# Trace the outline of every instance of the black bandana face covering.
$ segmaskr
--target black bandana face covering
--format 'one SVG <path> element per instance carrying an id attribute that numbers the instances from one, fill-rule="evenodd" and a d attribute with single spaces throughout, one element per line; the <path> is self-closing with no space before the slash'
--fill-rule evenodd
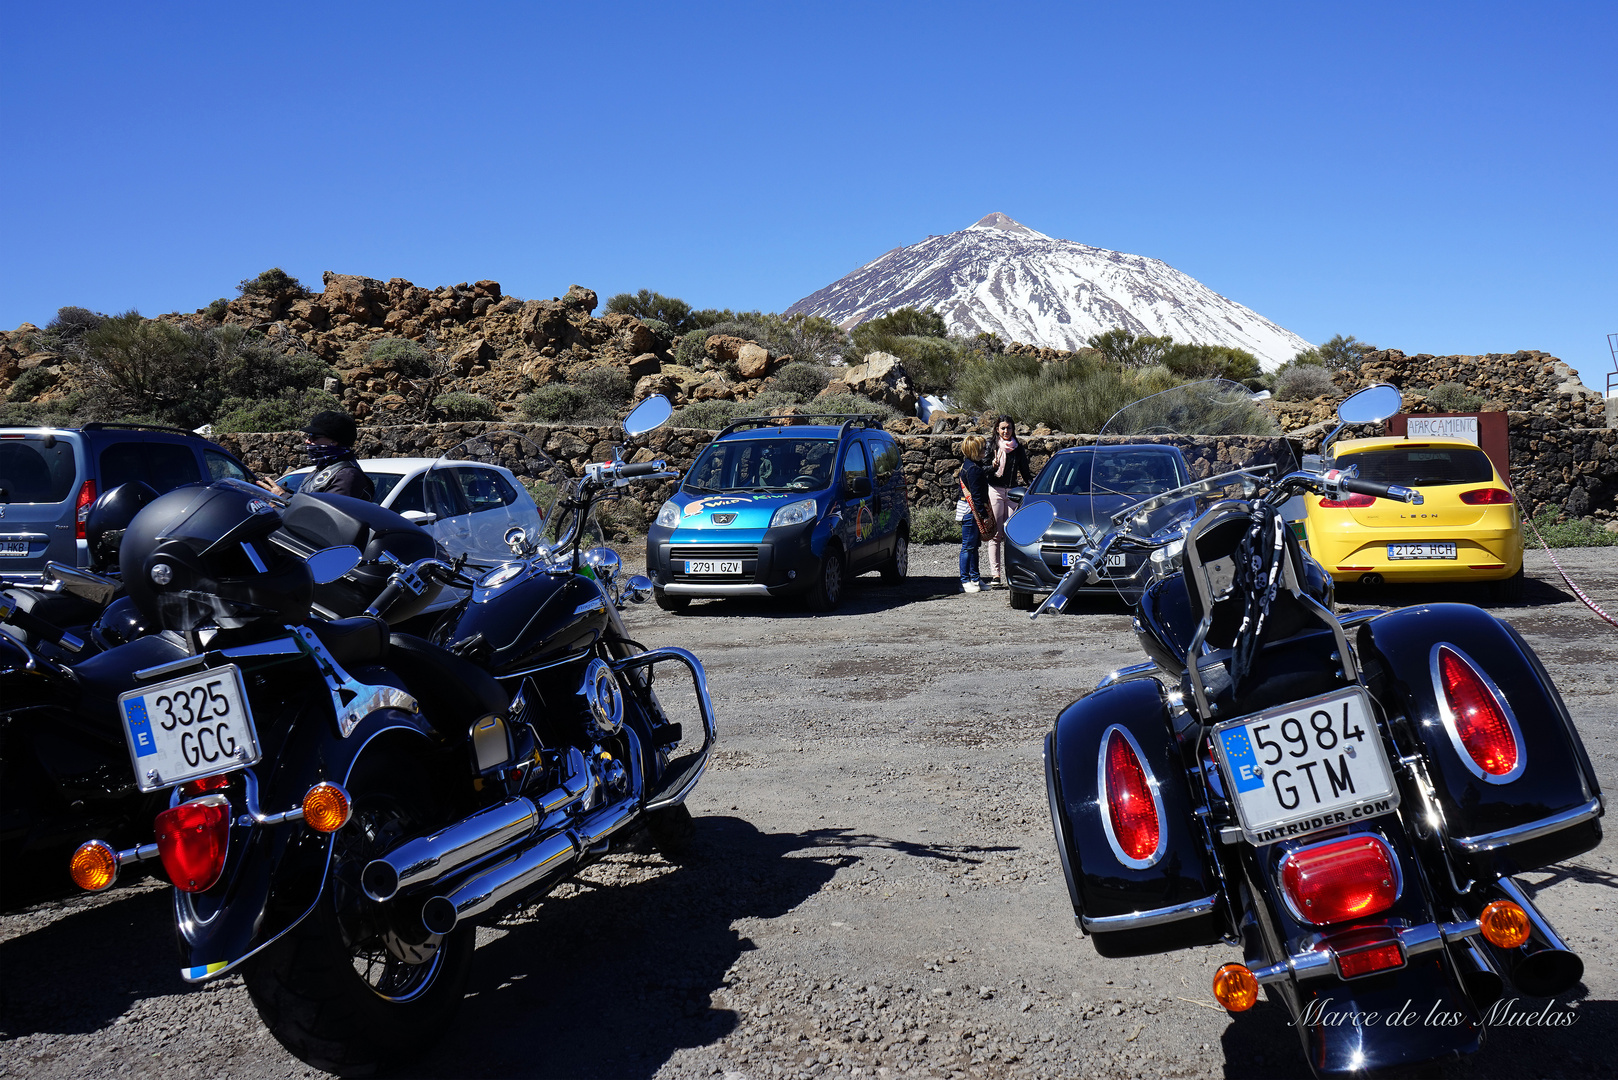
<path id="1" fill-rule="evenodd" d="M 318 469 L 342 459 L 352 454 L 350 448 L 340 445 L 307 443 L 305 447 L 306 454 L 311 464 Z"/>

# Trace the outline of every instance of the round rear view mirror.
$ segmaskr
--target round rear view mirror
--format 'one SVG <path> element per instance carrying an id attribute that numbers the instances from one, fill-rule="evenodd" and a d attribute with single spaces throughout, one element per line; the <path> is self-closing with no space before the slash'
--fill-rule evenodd
<path id="1" fill-rule="evenodd" d="M 1005 528 L 1006 537 L 1013 543 L 1019 546 L 1026 546 L 1035 542 L 1044 534 L 1056 517 L 1056 509 L 1051 503 L 1041 502 L 1023 507 L 1007 521 Z"/>
<path id="2" fill-rule="evenodd" d="M 1401 391 L 1390 384 L 1382 383 L 1363 389 L 1349 396 L 1339 406 L 1337 412 L 1340 421 L 1345 424 L 1361 424 L 1381 422 L 1398 413 L 1402 403 Z"/>
<path id="3" fill-rule="evenodd" d="M 627 437 L 633 438 L 653 430 L 667 422 L 672 413 L 672 406 L 668 399 L 661 395 L 654 395 L 646 399 L 633 409 L 623 422 L 623 428 Z"/>

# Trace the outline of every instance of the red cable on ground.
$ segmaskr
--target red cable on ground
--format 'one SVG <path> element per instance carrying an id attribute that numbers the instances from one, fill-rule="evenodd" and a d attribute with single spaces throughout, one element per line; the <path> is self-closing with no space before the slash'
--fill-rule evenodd
<path id="1" fill-rule="evenodd" d="M 1525 514 L 1522 518 L 1534 531 L 1538 540 L 1549 555 L 1554 566 L 1577 598 L 1608 624 L 1618 628 L 1618 622 L 1593 601 L 1576 585 L 1563 569 L 1531 518 Z"/>

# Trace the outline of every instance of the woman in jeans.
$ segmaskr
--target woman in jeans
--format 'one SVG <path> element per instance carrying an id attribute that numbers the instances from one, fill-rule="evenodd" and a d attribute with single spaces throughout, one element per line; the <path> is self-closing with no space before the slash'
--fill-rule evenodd
<path id="1" fill-rule="evenodd" d="M 1015 436 L 1015 426 L 1011 416 L 1001 415 L 996 418 L 989 450 L 989 464 L 985 471 L 988 485 L 989 509 L 995 525 L 995 535 L 989 538 L 990 587 L 1001 588 L 1006 586 L 1002 538 L 1004 525 L 1015 509 L 1007 493 L 1009 487 L 1017 485 L 1019 475 L 1024 486 L 1033 481 L 1026 450 Z"/>
<path id="2" fill-rule="evenodd" d="M 978 556 L 981 540 L 986 538 L 993 542 L 1000 533 L 990 514 L 989 493 L 985 471 L 980 463 L 985 451 L 985 440 L 976 434 L 966 436 L 962 443 L 963 460 L 958 478 L 961 495 L 957 505 L 957 518 L 961 523 L 962 539 L 959 566 L 963 592 L 974 593 L 981 591 Z"/>

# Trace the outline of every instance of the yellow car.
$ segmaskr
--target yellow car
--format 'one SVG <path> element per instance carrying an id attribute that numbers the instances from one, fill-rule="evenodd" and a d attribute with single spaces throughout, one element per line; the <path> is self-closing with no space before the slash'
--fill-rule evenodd
<path id="1" fill-rule="evenodd" d="M 1421 506 L 1356 494 L 1338 500 L 1306 495 L 1305 536 L 1310 554 L 1339 582 L 1387 583 L 1488 582 L 1495 600 L 1516 601 L 1522 594 L 1523 529 L 1515 498 L 1482 449 L 1462 439 L 1382 437 L 1344 440 L 1331 446 L 1332 468 L 1357 466 L 1360 478 L 1417 488 L 1425 498 Z"/>

